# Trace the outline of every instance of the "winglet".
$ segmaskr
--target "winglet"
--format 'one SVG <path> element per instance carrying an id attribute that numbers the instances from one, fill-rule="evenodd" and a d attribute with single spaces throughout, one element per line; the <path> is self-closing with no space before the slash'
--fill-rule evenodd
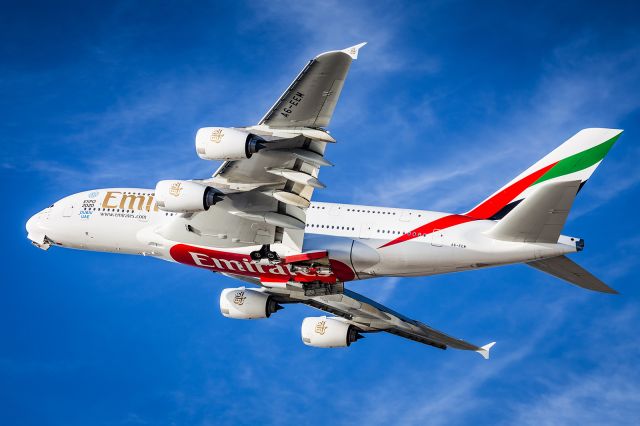
<path id="1" fill-rule="evenodd" d="M 353 60 L 357 59 L 359 50 L 361 48 L 365 45 L 367 44 L 367 42 L 363 42 L 354 46 L 343 49 L 342 52 L 348 54 Z"/>
<path id="2" fill-rule="evenodd" d="M 490 343 L 485 345 L 481 347 L 477 350 L 476 351 L 486 359 L 489 359 L 489 353 L 490 349 L 494 346 L 496 342 L 492 342 Z"/>

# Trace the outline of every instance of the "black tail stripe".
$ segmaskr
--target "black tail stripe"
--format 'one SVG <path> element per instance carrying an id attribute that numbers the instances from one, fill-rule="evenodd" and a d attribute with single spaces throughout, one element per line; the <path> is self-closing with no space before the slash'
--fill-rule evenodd
<path id="1" fill-rule="evenodd" d="M 503 218 L 505 216 L 519 204 L 522 200 L 522 199 L 511 202 L 511 203 L 508 204 L 501 209 L 488 219 L 492 220 L 499 220 Z"/>

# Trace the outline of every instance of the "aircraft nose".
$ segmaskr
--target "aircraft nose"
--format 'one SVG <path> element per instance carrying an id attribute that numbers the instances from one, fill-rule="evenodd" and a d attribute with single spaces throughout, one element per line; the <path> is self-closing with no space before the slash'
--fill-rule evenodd
<path id="1" fill-rule="evenodd" d="M 42 216 L 46 209 L 29 218 L 26 223 L 25 227 L 27 231 L 27 238 L 37 247 L 46 250 L 51 246 L 47 238 L 41 225 Z"/>
<path id="2" fill-rule="evenodd" d="M 28 234 L 32 234 L 35 229 L 37 219 L 36 216 L 38 215 L 34 215 L 29 218 L 25 226 Z"/>

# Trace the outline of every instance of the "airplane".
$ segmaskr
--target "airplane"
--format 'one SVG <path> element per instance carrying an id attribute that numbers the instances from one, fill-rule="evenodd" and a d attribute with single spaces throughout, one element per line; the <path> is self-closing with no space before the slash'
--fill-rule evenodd
<path id="1" fill-rule="evenodd" d="M 319 169 L 333 165 L 325 156 L 325 149 L 336 141 L 327 130 L 353 60 L 366 42 L 341 50 L 323 53 L 311 59 L 257 125 L 242 127 L 206 127 L 198 130 L 195 137 L 196 153 L 203 160 L 224 161 L 210 178 L 187 180 L 160 180 L 154 189 L 132 188 L 93 189 L 65 197 L 31 217 L 26 223 L 27 237 L 36 246 L 45 250 L 53 246 L 96 251 L 142 255 L 193 266 L 241 280 L 243 286 L 223 289 L 219 301 L 221 313 L 226 317 L 238 319 L 268 318 L 287 304 L 301 303 L 323 311 L 324 315 L 304 318 L 300 334 L 305 345 L 324 348 L 347 347 L 367 334 L 382 331 L 438 348 L 475 351 L 487 359 L 494 342 L 479 346 L 448 335 L 346 288 L 347 282 L 383 277 L 416 277 L 522 263 L 586 289 L 607 293 L 617 292 L 566 256 L 584 250 L 584 239 L 560 234 L 576 196 L 623 131 L 596 127 L 582 130 L 467 212 L 456 213 L 311 201 L 314 190 L 326 188 L 319 178 Z"/>

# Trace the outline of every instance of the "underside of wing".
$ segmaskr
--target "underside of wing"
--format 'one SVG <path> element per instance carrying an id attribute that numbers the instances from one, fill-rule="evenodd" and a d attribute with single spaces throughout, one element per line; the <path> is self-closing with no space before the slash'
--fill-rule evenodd
<path id="1" fill-rule="evenodd" d="M 328 126 L 336 106 L 352 61 L 357 58 L 358 50 L 366 44 L 362 43 L 340 51 L 327 52 L 319 55 L 310 61 L 261 120 L 259 124 L 277 128 L 282 127 L 298 127 L 321 128 Z"/>
<path id="2" fill-rule="evenodd" d="M 409 318 L 358 293 L 345 289 L 343 293 L 317 296 L 305 296 L 303 292 L 298 291 L 292 286 L 266 289 L 277 298 L 280 303 L 302 303 L 334 315 L 338 319 L 351 325 L 360 333 L 378 332 L 383 331 L 441 349 L 451 348 L 476 352 L 488 359 L 490 349 L 495 342 L 480 346 L 461 340 L 434 329 L 418 321 Z"/>

